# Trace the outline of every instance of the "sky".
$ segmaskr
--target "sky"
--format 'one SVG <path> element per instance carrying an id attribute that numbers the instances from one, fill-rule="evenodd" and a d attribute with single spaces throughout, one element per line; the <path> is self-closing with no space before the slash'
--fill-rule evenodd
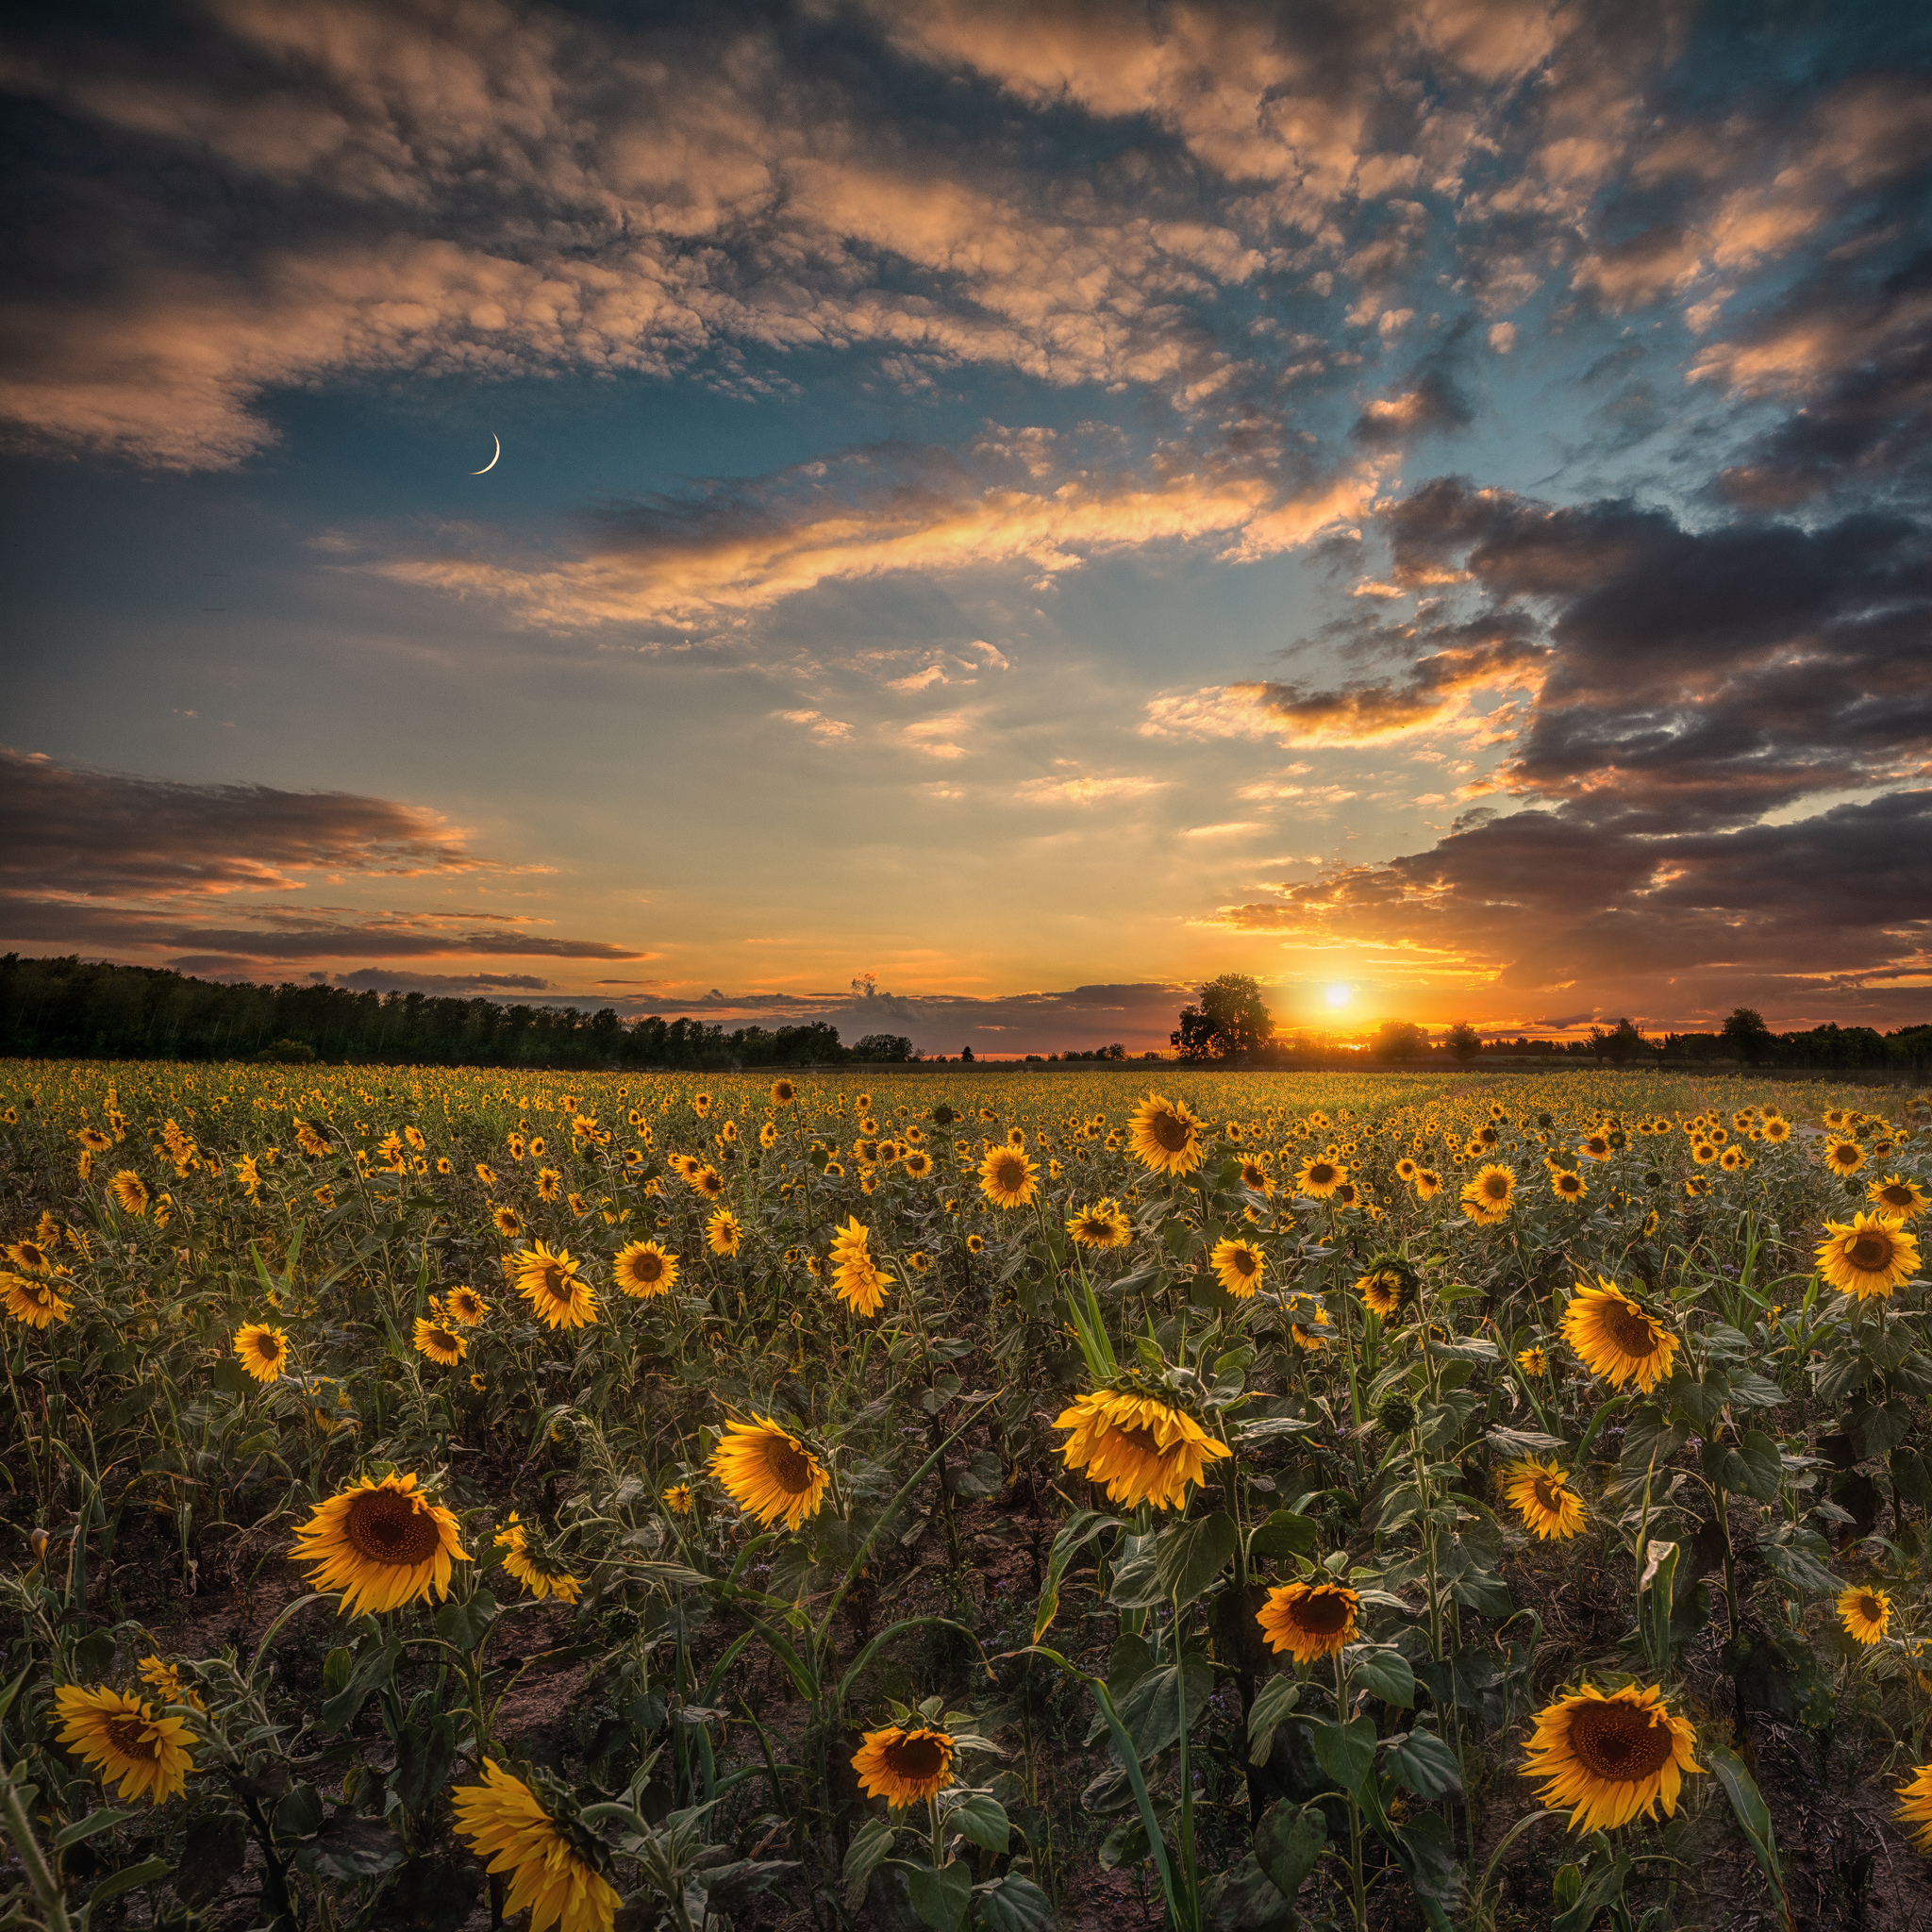
<path id="1" fill-rule="evenodd" d="M 1 949 L 167 965 L 208 976 L 559 1000 L 737 1024 L 813 1019 L 979 1054 L 1163 1044 L 1189 989 L 1224 971 L 1254 974 L 1282 1026 L 1360 1031 L 1388 1017 L 1544 1034 L 1632 1016 L 1649 1030 L 1710 1028 L 1741 1003 L 1779 1028 L 1932 1020 L 1932 16 L 1923 8 L 1421 0 L 1387 5 L 498 4 L 498 0 L 64 0 L 0 19 L 7 281 L 0 294 Z"/>

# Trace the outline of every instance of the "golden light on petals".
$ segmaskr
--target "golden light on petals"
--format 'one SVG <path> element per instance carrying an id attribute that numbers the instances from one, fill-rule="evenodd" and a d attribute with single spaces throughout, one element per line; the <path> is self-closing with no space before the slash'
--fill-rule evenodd
<path id="1" fill-rule="evenodd" d="M 1295 1581 L 1271 1590 L 1256 1619 L 1274 1652 L 1290 1654 L 1297 1663 L 1309 1663 L 1337 1654 L 1357 1637 L 1360 1597 L 1353 1589 L 1334 1583 Z"/>
<path id="2" fill-rule="evenodd" d="M 955 1755 L 953 1740 L 943 1731 L 924 1725 L 908 1728 L 891 1727 L 864 1734 L 861 1747 L 851 1760 L 864 1795 L 884 1798 L 895 1809 L 927 1802 L 950 1782 Z"/>
<path id="3" fill-rule="evenodd" d="M 1874 1645 L 1885 1636 L 1891 1615 L 1891 1602 L 1886 1591 L 1856 1585 L 1841 1592 L 1837 1599 L 1835 1607 L 1842 1627 L 1861 1645 Z"/>
<path id="4" fill-rule="evenodd" d="M 482 1785 L 458 1786 L 451 1792 L 457 1834 L 466 1840 L 491 1874 L 511 1877 L 502 1914 L 512 1918 L 527 1907 L 531 1909 L 529 1932 L 611 1932 L 622 1897 L 547 1813 L 528 1787 L 490 1759 L 484 1760 Z"/>
<path id="5" fill-rule="evenodd" d="M 1153 1171 L 1184 1175 L 1201 1165 L 1204 1156 L 1201 1138 L 1203 1124 L 1184 1103 L 1172 1102 L 1159 1095 L 1148 1093 L 1138 1106 L 1129 1120 L 1128 1145 L 1135 1157 Z"/>
<path id="6" fill-rule="evenodd" d="M 1208 1464 L 1232 1453 L 1185 1412 L 1162 1401 L 1124 1391 L 1100 1391 L 1081 1396 L 1057 1418 L 1052 1426 L 1073 1432 L 1059 1450 L 1067 1468 L 1084 1472 L 1090 1480 L 1104 1484 L 1110 1501 L 1129 1508 L 1146 1501 L 1160 1508 L 1185 1507 L 1189 1487 L 1202 1481 Z"/>
<path id="7" fill-rule="evenodd" d="M 980 1191 L 987 1200 L 1003 1208 L 1015 1208 L 1031 1205 L 1038 1191 L 1038 1168 L 1020 1149 L 1008 1146 L 994 1148 L 986 1155 L 979 1167 Z"/>
<path id="8" fill-rule="evenodd" d="M 1895 1792 L 1899 1801 L 1892 1815 L 1912 1831 L 1915 1847 L 1922 1852 L 1932 1852 L 1932 1764 L 1915 1767 L 1910 1779 Z"/>
<path id="9" fill-rule="evenodd" d="M 118 1781 L 120 1796 L 158 1804 L 183 1792 L 192 1765 L 192 1749 L 200 1741 L 184 1719 L 158 1714 L 146 1701 L 107 1687 L 87 1688 L 70 1683 L 55 1690 L 55 1716 L 59 1720 L 58 1741 L 108 1781 Z"/>
<path id="10" fill-rule="evenodd" d="M 317 1590 L 342 1591 L 341 1614 L 390 1610 L 434 1596 L 446 1598 L 455 1560 L 473 1560 L 461 1547 L 456 1516 L 419 1491 L 415 1474 L 391 1474 L 377 1480 L 366 1477 L 319 1506 L 298 1534 L 291 1555 L 311 1567 L 311 1582 Z"/>
<path id="11" fill-rule="evenodd" d="M 1587 1524 L 1587 1513 L 1580 1498 L 1567 1485 L 1567 1473 L 1553 1462 L 1528 1457 L 1510 1463 L 1503 1473 L 1504 1495 L 1524 1520 L 1524 1525 L 1541 1540 L 1566 1540 L 1579 1534 Z"/>
<path id="12" fill-rule="evenodd" d="M 725 1434 L 710 1458 L 709 1468 L 731 1497 L 767 1527 L 782 1519 L 793 1532 L 821 1507 L 828 1481 L 826 1470 L 798 1438 L 770 1417 L 755 1417 L 751 1423 L 727 1422 Z"/>
<path id="13" fill-rule="evenodd" d="M 618 1251 L 612 1264 L 613 1278 L 624 1294 L 639 1298 L 652 1298 L 667 1293 L 675 1283 L 679 1270 L 679 1261 L 657 1241 L 629 1242 Z"/>
<path id="14" fill-rule="evenodd" d="M 264 1385 L 279 1378 L 287 1367 L 290 1352 L 285 1331 L 265 1324 L 246 1324 L 238 1329 L 233 1339 L 234 1351 L 243 1369 L 252 1377 Z"/>
<path id="15" fill-rule="evenodd" d="M 576 1273 L 580 1264 L 565 1249 L 554 1253 L 540 1240 L 528 1251 L 513 1257 L 518 1292 L 552 1329 L 571 1329 L 597 1323 L 596 1299 L 591 1285 Z"/>
<path id="16" fill-rule="evenodd" d="M 1638 1388 L 1646 1394 L 1670 1374 L 1679 1341 L 1611 1281 L 1600 1276 L 1595 1289 L 1579 1285 L 1565 1312 L 1563 1337 L 1588 1367 L 1617 1388 L 1634 1379 Z"/>
<path id="17" fill-rule="evenodd" d="M 1229 1238 L 1219 1241 L 1210 1252 L 1209 1262 L 1222 1287 L 1233 1297 L 1243 1300 L 1252 1298 L 1260 1285 L 1266 1264 L 1266 1257 L 1262 1251 L 1251 1241 Z"/>
<path id="18" fill-rule="evenodd" d="M 1674 1815 L 1683 1773 L 1702 1774 L 1692 1757 L 1695 1726 L 1667 1710 L 1659 1687 L 1630 1686 L 1607 1694 L 1588 1685 L 1536 1713 L 1524 1775 L 1543 1781 L 1540 1799 L 1548 1809 L 1569 1809 L 1572 1831 L 1611 1830 L 1640 1816 Z"/>
<path id="19" fill-rule="evenodd" d="M 1906 1230 L 1900 1218 L 1890 1213 L 1860 1213 L 1848 1224 L 1825 1222 L 1826 1239 L 1815 1249 L 1818 1271 L 1831 1286 L 1861 1301 L 1874 1296 L 1889 1297 L 1895 1288 L 1914 1276 L 1922 1263 L 1916 1237 Z"/>

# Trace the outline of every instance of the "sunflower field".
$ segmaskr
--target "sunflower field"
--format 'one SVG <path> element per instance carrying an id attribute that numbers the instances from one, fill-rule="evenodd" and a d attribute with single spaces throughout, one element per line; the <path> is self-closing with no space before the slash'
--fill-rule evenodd
<path id="1" fill-rule="evenodd" d="M 1214 1932 L 1292 1928 L 1903 1925 L 1932 1921 L 1932 1357 L 1918 1234 L 1932 1189 L 1932 1100 L 1906 1091 L 1636 1074 L 1296 1074 L 941 1069 L 791 1077 L 0 1063 L 0 1206 L 7 1400 L 0 1570 L 0 1926 L 276 1928 L 633 1932 L 1028 1932 L 1108 1923 Z"/>

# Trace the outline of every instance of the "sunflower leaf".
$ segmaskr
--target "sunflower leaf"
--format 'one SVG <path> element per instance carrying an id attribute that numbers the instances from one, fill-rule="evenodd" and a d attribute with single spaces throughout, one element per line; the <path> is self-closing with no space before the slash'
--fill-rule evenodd
<path id="1" fill-rule="evenodd" d="M 959 1932 L 972 1898 L 973 1885 L 971 1868 L 958 1861 L 935 1870 L 927 1864 L 895 1859 L 894 1864 L 905 1870 L 914 1909 L 932 1932 Z"/>
<path id="2" fill-rule="evenodd" d="M 1391 1647 L 1354 1646 L 1346 1658 L 1352 1682 L 1386 1702 L 1407 1708 L 1414 1707 L 1416 1692 L 1415 1676 L 1406 1657 Z"/>
<path id="3" fill-rule="evenodd" d="M 873 1874 L 891 1853 L 896 1829 L 889 1820 L 874 1818 L 868 1821 L 854 1837 L 847 1850 L 841 1872 L 848 1908 L 856 1914 L 863 1905 Z"/>
<path id="4" fill-rule="evenodd" d="M 1377 1739 L 1374 1719 L 1364 1716 L 1344 1724 L 1332 1722 L 1312 1724 L 1309 1735 L 1315 1754 L 1323 1768 L 1342 1790 L 1352 1792 L 1359 1789 L 1372 1765 Z"/>
<path id="5" fill-rule="evenodd" d="M 1248 1720 L 1249 1763 L 1258 1765 L 1268 1762 L 1275 1731 L 1299 1704 L 1300 1684 L 1291 1674 L 1284 1674 L 1271 1678 L 1263 1685 L 1251 1705 Z"/>
<path id="6" fill-rule="evenodd" d="M 1037 1885 L 1020 1874 L 1012 1873 L 974 1890 L 974 1911 L 985 1932 L 1049 1932 L 1055 1922 L 1051 1900 Z"/>
<path id="7" fill-rule="evenodd" d="M 1208 1517 L 1185 1523 L 1160 1534 L 1157 1547 L 1156 1578 L 1162 1599 L 1171 1599 L 1183 1607 L 1202 1595 L 1234 1559 L 1240 1547 L 1240 1531 L 1226 1511 L 1217 1511 Z"/>

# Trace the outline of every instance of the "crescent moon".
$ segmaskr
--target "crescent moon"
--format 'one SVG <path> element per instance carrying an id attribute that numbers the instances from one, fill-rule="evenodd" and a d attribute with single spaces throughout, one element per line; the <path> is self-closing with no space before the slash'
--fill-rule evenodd
<path id="1" fill-rule="evenodd" d="M 493 468 L 500 458 L 501 452 L 500 440 L 492 433 L 492 441 L 495 446 L 491 458 L 483 468 L 475 472 L 470 473 L 474 475 L 479 475 L 487 473 Z"/>

